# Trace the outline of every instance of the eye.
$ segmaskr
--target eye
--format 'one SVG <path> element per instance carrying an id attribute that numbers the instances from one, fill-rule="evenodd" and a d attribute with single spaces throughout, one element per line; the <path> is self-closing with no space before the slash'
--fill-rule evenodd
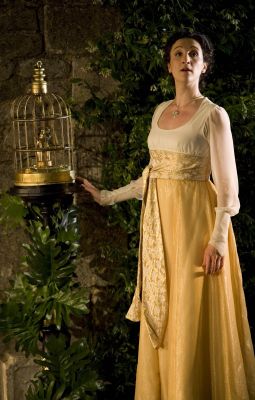
<path id="1" fill-rule="evenodd" d="M 177 58 L 182 56 L 182 52 L 181 51 L 177 51 L 176 53 L 175 51 L 175 55 L 174 53 L 175 57 L 177 57 Z"/>
<path id="2" fill-rule="evenodd" d="M 192 57 L 193 58 L 198 56 L 199 55 L 197 51 L 196 50 L 192 50 L 189 54 L 191 58 Z"/>

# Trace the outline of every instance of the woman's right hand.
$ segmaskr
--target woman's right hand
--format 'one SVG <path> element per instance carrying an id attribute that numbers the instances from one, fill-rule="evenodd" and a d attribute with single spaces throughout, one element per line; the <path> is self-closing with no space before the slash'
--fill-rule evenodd
<path id="1" fill-rule="evenodd" d="M 224 256 L 221 256 L 218 251 L 213 245 L 209 244 L 208 244 L 204 252 L 204 255 L 202 267 L 203 267 L 206 275 L 217 274 L 221 271 L 224 265 Z"/>
<path id="2" fill-rule="evenodd" d="M 88 180 L 81 177 L 76 177 L 76 181 L 87 191 L 91 194 L 95 202 L 97 202 L 99 205 L 101 199 L 100 190 L 98 189 L 90 182 Z"/>

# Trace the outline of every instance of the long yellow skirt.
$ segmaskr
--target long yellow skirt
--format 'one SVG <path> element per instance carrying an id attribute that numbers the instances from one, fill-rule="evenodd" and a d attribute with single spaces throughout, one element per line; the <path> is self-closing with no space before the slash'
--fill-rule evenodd
<path id="1" fill-rule="evenodd" d="M 255 400 L 255 361 L 248 322 L 240 268 L 232 226 L 229 227 L 228 251 L 225 257 L 223 270 L 217 275 L 206 276 L 202 267 L 203 254 L 213 229 L 215 217 L 216 195 L 212 182 L 157 179 L 157 189 L 168 279 L 169 309 L 168 321 L 163 344 L 159 349 L 154 349 L 151 343 L 143 314 L 141 321 L 135 400 Z"/>

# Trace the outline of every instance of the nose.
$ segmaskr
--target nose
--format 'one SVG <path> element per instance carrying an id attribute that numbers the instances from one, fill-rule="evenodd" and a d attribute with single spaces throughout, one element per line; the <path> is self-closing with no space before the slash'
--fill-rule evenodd
<path id="1" fill-rule="evenodd" d="M 187 53 L 185 54 L 184 54 L 182 62 L 184 63 L 182 64 L 189 64 L 190 62 L 190 57 L 188 53 Z"/>

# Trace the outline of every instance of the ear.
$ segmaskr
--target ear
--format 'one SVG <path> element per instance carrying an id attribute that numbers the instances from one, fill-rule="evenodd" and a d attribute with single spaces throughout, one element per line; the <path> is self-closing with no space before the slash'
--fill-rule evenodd
<path id="1" fill-rule="evenodd" d="M 205 73 L 207 70 L 208 64 L 206 63 L 205 62 L 202 70 L 202 73 Z"/>
<path id="2" fill-rule="evenodd" d="M 167 63 L 168 71 L 171 75 L 172 72 L 170 62 L 168 64 Z"/>

